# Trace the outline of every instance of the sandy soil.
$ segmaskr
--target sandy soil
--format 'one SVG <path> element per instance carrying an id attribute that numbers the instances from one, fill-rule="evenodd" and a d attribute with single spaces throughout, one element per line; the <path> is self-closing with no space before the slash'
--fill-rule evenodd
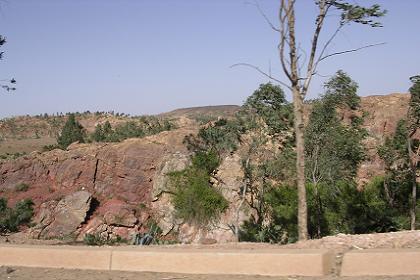
<path id="1" fill-rule="evenodd" d="M 277 248 L 300 249 L 329 249 L 338 253 L 342 253 L 351 250 L 358 250 L 380 248 L 420 248 L 420 230 L 414 231 L 405 231 L 386 233 L 365 234 L 357 235 L 340 234 L 332 236 L 328 236 L 321 239 L 310 240 L 286 245 L 282 245 L 263 243 L 252 243 L 246 242 L 206 245 L 194 244 L 190 245 L 182 244 L 162 246 L 158 246 L 170 248 L 177 247 L 201 249 L 201 248 L 241 249 L 248 249 L 269 248 L 273 247 Z M 8 236 L 0 236 L 0 243 L 43 245 L 57 245 L 70 244 L 75 245 L 72 241 L 64 240 L 47 240 L 33 239 L 29 238 L 27 234 L 23 232 L 19 232 Z"/>
<path id="2" fill-rule="evenodd" d="M 319 277 L 278 277 L 256 276 L 224 275 L 196 275 L 178 274 L 137 272 L 99 271 L 77 270 L 53 269 L 10 267 L 0 267 L 0 279 L 27 280 L 36 280 L 40 279 L 51 280 L 185 280 L 269 280 L 342 280 L 415 280 L 419 280 L 418 276 L 381 277 L 349 277 L 343 278 L 335 276 Z"/>
<path id="3" fill-rule="evenodd" d="M 30 153 L 34 151 L 40 151 L 45 145 L 49 145 L 56 144 L 56 139 L 48 136 L 44 136 L 38 139 L 36 138 L 10 139 L 0 141 L 0 155 L 8 153 L 10 154 L 19 153 Z"/>
<path id="4" fill-rule="evenodd" d="M 179 274 L 137 272 L 99 271 L 77 270 L 53 269 L 30 268 L 12 267 L 0 267 L 0 280 L 10 280 L 8 279 L 21 280 L 36 280 L 40 279 L 51 280 L 275 280 L 345 280 L 400 280 L 419 280 L 418 276 L 381 277 L 349 277 L 343 278 L 335 276 L 319 277 L 278 277 L 256 276 L 224 275 L 201 275 Z"/>

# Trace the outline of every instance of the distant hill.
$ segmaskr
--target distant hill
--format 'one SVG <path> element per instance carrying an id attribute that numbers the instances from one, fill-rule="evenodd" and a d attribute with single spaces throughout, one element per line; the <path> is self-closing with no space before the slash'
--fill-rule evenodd
<path id="1" fill-rule="evenodd" d="M 170 118 L 177 118 L 182 117 L 195 118 L 205 116 L 211 116 L 216 117 L 221 116 L 226 117 L 233 116 L 241 107 L 237 105 L 218 105 L 216 106 L 210 106 L 194 107 L 177 109 L 172 111 L 160 114 L 159 116 Z"/>
<path id="2" fill-rule="evenodd" d="M 25 153 L 29 153 L 35 150 L 39 150 L 45 145 L 50 145 L 56 143 L 56 137 L 64 124 L 67 117 L 66 115 L 58 116 L 47 116 L 21 116 L 10 118 L 0 120 L 0 156 L 4 154 Z M 362 97 L 362 108 L 366 113 L 364 126 L 376 140 L 366 146 L 373 150 L 376 149 L 377 142 L 381 142 L 385 136 L 387 136 L 393 132 L 399 119 L 405 115 L 407 109 L 409 98 L 409 94 L 393 93 L 395 94 Z M 216 106 L 207 106 L 183 108 L 156 115 L 159 118 L 177 119 L 184 118 L 190 119 L 195 124 L 204 124 L 219 117 L 223 117 L 227 118 L 232 117 L 239 111 L 240 106 L 236 105 L 218 105 Z M 122 114 L 100 113 L 81 113 L 75 115 L 78 120 L 88 132 L 94 131 L 96 125 L 108 121 L 114 126 L 120 123 L 132 120 L 136 120 L 139 117 Z M 307 110 L 308 115 L 311 110 Z"/>

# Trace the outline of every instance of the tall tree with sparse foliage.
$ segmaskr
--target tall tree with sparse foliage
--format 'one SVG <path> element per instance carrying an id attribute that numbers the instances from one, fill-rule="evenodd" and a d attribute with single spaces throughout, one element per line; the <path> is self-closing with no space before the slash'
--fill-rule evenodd
<path id="1" fill-rule="evenodd" d="M 311 37 L 311 42 L 307 50 L 297 35 L 296 28 L 297 22 L 295 8 L 297 0 L 280 0 L 278 14 L 279 24 L 272 23 L 267 16 L 263 14 L 271 28 L 279 34 L 279 41 L 278 48 L 281 66 L 284 73 L 287 78 L 287 83 L 264 72 L 257 67 L 249 64 L 241 64 L 254 68 L 259 72 L 283 85 L 291 91 L 293 96 L 295 138 L 297 158 L 296 162 L 298 197 L 298 217 L 299 239 L 304 240 L 308 238 L 307 216 L 307 204 L 305 183 L 304 134 L 304 100 L 307 95 L 311 82 L 318 69 L 320 63 L 334 56 L 355 52 L 378 44 L 368 45 L 357 48 L 333 52 L 329 52 L 333 41 L 344 28 L 353 23 L 361 24 L 373 27 L 380 27 L 381 23 L 374 19 L 385 16 L 386 12 L 378 4 L 366 7 L 343 0 L 314 0 L 313 2 L 317 9 L 317 14 L 314 20 L 314 29 L 312 33 L 304 32 Z M 333 21 L 337 28 L 323 41 L 319 39 L 328 21 Z M 335 21 L 333 15 L 339 15 L 339 20 Z M 301 2 L 308 4 L 305 0 Z M 261 11 L 257 3 L 257 8 Z"/>
<path id="2" fill-rule="evenodd" d="M 412 179 L 411 183 L 412 187 L 411 196 L 411 224 L 411 230 L 416 230 L 416 215 L 417 193 L 417 185 L 418 177 L 417 170 L 420 160 L 420 141 L 419 137 L 420 125 L 420 76 L 418 75 L 410 78 L 413 83 L 409 91 L 411 96 L 410 98 L 409 109 L 407 119 L 408 124 L 407 131 L 408 129 L 407 145 L 409 156 L 410 167 L 412 175 Z"/>

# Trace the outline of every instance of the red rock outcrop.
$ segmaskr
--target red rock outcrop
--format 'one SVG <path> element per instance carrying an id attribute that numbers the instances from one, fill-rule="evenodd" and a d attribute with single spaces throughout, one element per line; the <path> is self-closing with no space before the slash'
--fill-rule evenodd
<path id="1" fill-rule="evenodd" d="M 90 216 L 85 225 L 83 219 L 78 222 L 81 227 L 79 232 L 102 232 L 99 227 L 115 232 L 123 233 L 127 238 L 131 228 L 137 230 L 150 215 L 148 212 L 156 169 L 166 155 L 177 152 L 186 152 L 182 141 L 184 136 L 194 131 L 182 128 L 175 131 L 165 132 L 141 139 L 129 139 L 120 143 L 96 144 L 72 144 L 67 151 L 58 150 L 42 153 L 35 152 L 13 161 L 0 162 L 0 189 L 2 196 L 7 198 L 12 205 L 22 199 L 31 198 L 35 203 L 38 222 L 44 221 L 44 227 L 37 233 L 39 237 L 62 237 L 69 234 L 71 230 L 59 230 L 57 218 L 63 211 L 59 209 L 69 209 L 62 205 L 72 194 L 82 191 L 90 193 L 97 205 L 92 205 Z M 16 186 L 20 183 L 26 183 L 29 187 L 27 191 L 18 191 Z M 57 231 L 50 229 L 57 224 Z M 71 225 L 72 229 L 79 227 Z"/>

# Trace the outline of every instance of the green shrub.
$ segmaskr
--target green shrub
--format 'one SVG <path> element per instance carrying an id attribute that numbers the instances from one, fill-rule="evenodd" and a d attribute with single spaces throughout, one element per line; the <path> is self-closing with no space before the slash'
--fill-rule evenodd
<path id="1" fill-rule="evenodd" d="M 218 156 L 215 152 L 211 151 L 209 152 L 197 152 L 193 158 L 192 159 L 192 164 L 195 169 L 197 169 L 204 170 L 207 174 L 211 174 L 219 165 L 220 164 L 220 160 Z"/>
<path id="2" fill-rule="evenodd" d="M 44 152 L 51 151 L 56 149 L 60 149 L 60 146 L 57 144 L 49 144 L 51 145 L 46 145 L 42 147 L 42 151 Z"/>
<path id="3" fill-rule="evenodd" d="M 236 150 L 240 139 L 241 128 L 238 122 L 232 120 L 220 119 L 219 120 L 206 127 L 201 127 L 197 135 L 197 136 L 192 134 L 188 135 L 184 138 L 184 143 L 190 151 L 197 152 L 206 152 L 211 151 L 217 153 L 219 156 Z"/>
<path id="4" fill-rule="evenodd" d="M 77 142 L 84 143 L 85 133 L 83 126 L 75 119 L 75 115 L 74 114 L 70 114 L 62 130 L 60 135 L 57 139 L 58 146 L 62 149 L 66 149 L 68 146 L 74 142 Z"/>
<path id="5" fill-rule="evenodd" d="M 114 130 L 108 120 L 103 125 L 99 124 L 96 126 L 95 130 L 89 137 L 90 141 L 101 142 L 119 142 L 129 138 L 141 138 L 149 135 L 153 135 L 159 133 L 163 131 L 168 131 L 174 128 L 176 126 L 168 120 L 163 120 L 153 117 L 140 117 L 117 125 Z"/>
<path id="6" fill-rule="evenodd" d="M 361 191 L 353 184 L 346 181 L 339 181 L 334 188 L 324 184 L 313 185 L 308 183 L 307 188 L 308 218 L 308 230 L 311 238 L 318 238 L 329 235 L 341 233 L 352 234 L 359 234 L 379 232 L 387 232 L 399 230 L 406 228 L 408 223 L 406 212 L 390 206 L 383 192 L 382 180 L 376 179 Z M 270 224 L 258 223 L 252 218 L 244 223 L 241 228 L 240 241 L 285 243 L 297 241 L 297 192 L 296 187 L 281 186 L 269 188 L 264 197 L 264 202 L 267 209 L 266 213 L 270 216 Z"/>
<path id="7" fill-rule="evenodd" d="M 91 246 L 101 246 L 105 244 L 105 241 L 101 238 L 99 234 L 86 234 L 83 240 L 84 244 Z"/>
<path id="8" fill-rule="evenodd" d="M 278 86 L 271 83 L 267 83 L 265 84 L 261 84 L 257 90 L 248 98 L 244 104 L 243 109 L 247 114 L 253 113 L 263 120 L 269 130 L 270 135 L 277 134 L 288 130 L 293 124 L 293 105 L 287 101 L 283 90 Z"/>
<path id="9" fill-rule="evenodd" d="M 20 192 L 25 192 L 29 189 L 29 185 L 25 183 L 20 183 L 15 186 L 15 191 Z"/>
<path id="10" fill-rule="evenodd" d="M 202 115 L 192 116 L 194 120 L 200 124 L 201 125 L 203 125 L 213 121 L 216 121 L 218 117 L 210 114 L 206 114 Z"/>
<path id="11" fill-rule="evenodd" d="M 127 240 L 118 235 L 113 239 L 106 239 L 102 237 L 98 234 L 87 234 L 84 236 L 83 243 L 90 246 L 116 245 L 119 244 L 127 244 L 128 242 Z"/>
<path id="12" fill-rule="evenodd" d="M 5 198 L 1 198 L 0 196 L 0 215 L 6 211 L 7 207 L 7 200 Z"/>
<path id="13" fill-rule="evenodd" d="M 30 222 L 34 213 L 33 208 L 33 203 L 30 199 L 26 199 L 21 201 L 16 204 L 14 208 L 7 207 L 7 200 L 3 198 L 0 198 L 0 233 L 14 232 L 18 231 L 19 227 L 25 225 L 29 225 Z"/>
<path id="14" fill-rule="evenodd" d="M 253 218 L 243 224 L 240 231 L 240 241 L 259 242 L 281 243 L 294 242 L 297 240 L 297 196 L 296 187 L 284 186 L 278 188 L 270 187 L 264 196 L 265 207 L 267 208 L 267 212 L 271 216 L 271 220 L 269 224 L 262 224 L 261 220 L 258 222 Z"/>
<path id="15" fill-rule="evenodd" d="M 173 191 L 172 203 L 174 204 L 175 212 L 176 216 L 184 221 L 200 227 L 204 227 L 218 220 L 221 214 L 227 209 L 228 205 L 227 201 L 220 192 L 213 188 L 210 182 L 210 175 L 219 164 L 219 158 L 212 152 L 205 153 L 201 152 L 192 158 L 192 166 L 184 170 L 170 174 Z"/>

